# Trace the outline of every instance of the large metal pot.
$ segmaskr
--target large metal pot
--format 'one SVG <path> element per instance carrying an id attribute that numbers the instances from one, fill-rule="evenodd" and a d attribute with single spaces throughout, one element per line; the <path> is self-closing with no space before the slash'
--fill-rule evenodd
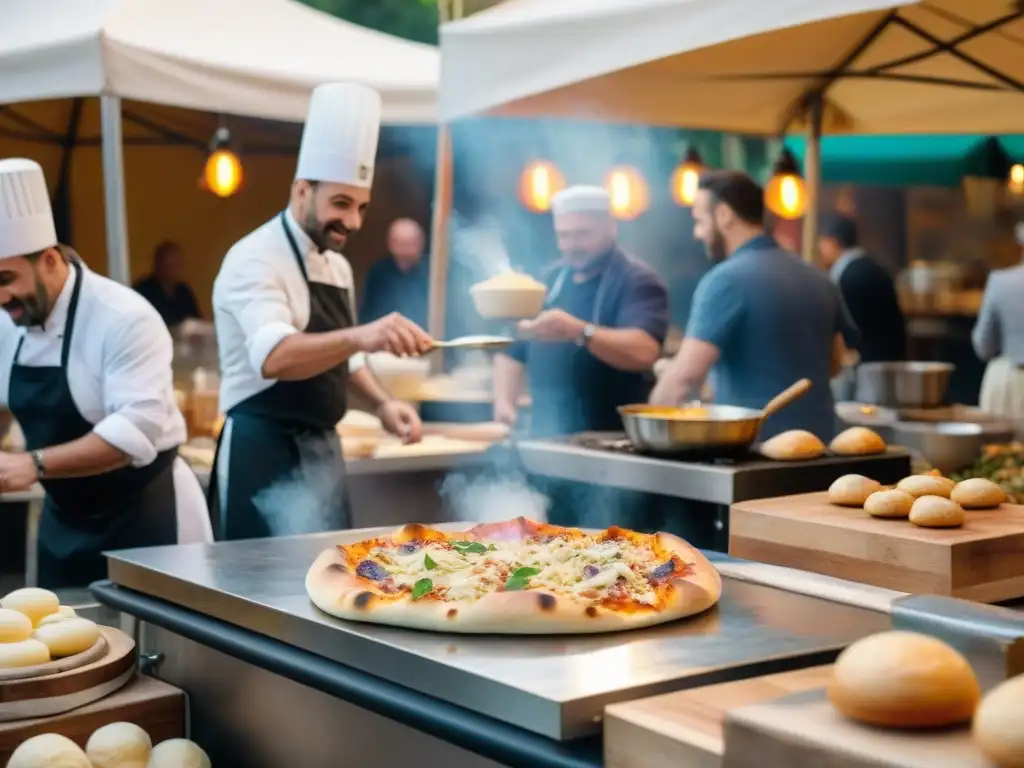
<path id="1" fill-rule="evenodd" d="M 983 448 L 986 444 L 1011 442 L 1015 433 L 1012 426 L 996 422 L 969 423 L 965 422 L 898 422 L 892 426 L 894 444 L 905 446 L 919 452 L 929 464 L 945 474 L 961 470 L 971 465 L 981 454 Z"/>
<path id="2" fill-rule="evenodd" d="M 940 362 L 891 362 L 887 363 L 862 363 L 857 370 L 857 402 L 893 408 L 930 408 L 945 404 L 951 374 L 955 368 L 952 364 Z"/>

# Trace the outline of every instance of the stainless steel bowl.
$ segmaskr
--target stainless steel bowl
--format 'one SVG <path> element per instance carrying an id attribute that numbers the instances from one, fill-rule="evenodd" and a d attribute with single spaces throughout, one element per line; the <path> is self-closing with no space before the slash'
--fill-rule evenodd
<path id="1" fill-rule="evenodd" d="M 893 444 L 905 446 L 922 454 L 926 461 L 945 475 L 969 467 L 980 455 L 985 444 L 1008 442 L 1013 439 L 1014 430 L 1011 425 L 995 422 L 972 423 L 964 422 L 898 422 L 892 426 Z"/>
<path id="2" fill-rule="evenodd" d="M 715 405 L 701 407 L 708 410 L 708 419 L 659 418 L 650 406 L 624 406 L 619 409 L 626 434 L 633 444 L 643 449 L 661 453 L 670 453 L 712 449 L 737 450 L 749 447 L 756 439 L 762 419 L 762 411 L 732 406 Z"/>
<path id="3" fill-rule="evenodd" d="M 895 362 L 891 363 L 864 363 L 857 368 L 857 400 L 862 403 L 893 408 L 924 408 L 935 407 L 945 404 L 950 377 L 955 368 L 952 364 L 939 362 Z"/>

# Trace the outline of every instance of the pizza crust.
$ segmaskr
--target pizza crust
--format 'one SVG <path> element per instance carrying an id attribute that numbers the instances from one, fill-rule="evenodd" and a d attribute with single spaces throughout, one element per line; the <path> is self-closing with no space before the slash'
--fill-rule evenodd
<path id="1" fill-rule="evenodd" d="M 396 599 L 376 593 L 352 572 L 337 548 L 328 549 L 316 559 L 308 571 L 305 586 L 311 601 L 325 613 L 342 619 L 439 632 L 461 633 L 534 634 L 575 634 L 623 631 L 665 623 L 703 612 L 718 602 L 722 589 L 721 579 L 716 569 L 699 551 L 680 538 L 665 532 L 657 534 L 660 545 L 693 566 L 690 575 L 671 580 L 672 589 L 663 610 L 639 608 L 621 611 L 598 605 L 592 605 L 542 589 L 490 593 L 474 601 L 412 600 L 405 596 Z M 392 538 L 397 543 L 415 540 L 424 532 L 443 535 L 418 525 L 410 525 L 398 530 Z"/>

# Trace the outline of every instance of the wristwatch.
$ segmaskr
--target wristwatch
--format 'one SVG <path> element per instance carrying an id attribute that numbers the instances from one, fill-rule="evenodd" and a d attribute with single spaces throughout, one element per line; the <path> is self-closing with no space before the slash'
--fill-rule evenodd
<path id="1" fill-rule="evenodd" d="M 579 347 L 585 348 L 589 346 L 590 341 L 596 331 L 596 326 L 592 323 L 588 323 L 583 329 L 575 341 L 576 345 Z"/>
<path id="2" fill-rule="evenodd" d="M 34 450 L 29 453 L 33 460 L 37 473 L 37 478 L 42 479 L 45 475 L 45 464 L 42 450 Z"/>

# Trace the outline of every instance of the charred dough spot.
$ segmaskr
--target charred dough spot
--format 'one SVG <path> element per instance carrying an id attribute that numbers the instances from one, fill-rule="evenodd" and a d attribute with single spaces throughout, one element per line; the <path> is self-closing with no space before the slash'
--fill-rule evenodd
<path id="1" fill-rule="evenodd" d="M 340 563 L 331 563 L 327 568 L 328 571 L 333 571 L 345 573 L 349 570 L 346 567 L 346 566 Z"/>
<path id="2" fill-rule="evenodd" d="M 554 609 L 556 605 L 556 599 L 553 595 L 542 593 L 538 595 L 539 608 L 544 611 L 549 611 Z"/>
<path id="3" fill-rule="evenodd" d="M 446 615 L 448 619 L 453 619 L 457 616 L 458 612 L 456 608 L 452 608 L 448 610 Z"/>
<path id="4" fill-rule="evenodd" d="M 364 609 L 368 607 L 375 597 L 374 593 L 368 591 L 364 591 L 355 596 L 354 603 L 354 607 L 358 609 Z"/>
<path id="5" fill-rule="evenodd" d="M 593 618 L 597 616 L 598 614 L 597 608 L 594 606 L 588 606 L 585 611 L 587 616 Z"/>

